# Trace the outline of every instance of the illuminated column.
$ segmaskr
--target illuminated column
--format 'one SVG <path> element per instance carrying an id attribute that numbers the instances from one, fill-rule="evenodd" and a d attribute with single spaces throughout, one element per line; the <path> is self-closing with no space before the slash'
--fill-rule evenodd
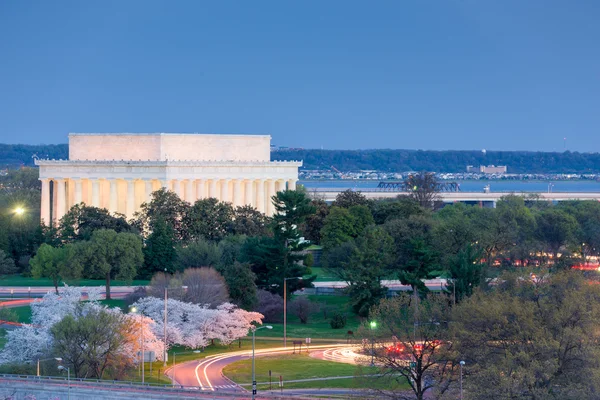
<path id="1" fill-rule="evenodd" d="M 73 179 L 74 183 L 74 203 L 79 205 L 82 201 L 82 180 L 79 178 L 75 178 Z"/>
<path id="2" fill-rule="evenodd" d="M 92 206 L 95 207 L 99 207 L 100 205 L 99 181 L 98 179 L 97 179 L 93 179 L 91 180 L 92 184 Z"/>
<path id="3" fill-rule="evenodd" d="M 266 205 L 267 213 L 266 211 L 267 216 L 272 216 L 274 213 L 274 207 L 272 202 L 272 198 L 275 194 L 276 193 L 275 188 L 275 180 L 272 179 L 268 181 L 267 200 L 266 198 L 267 203 Z"/>
<path id="4" fill-rule="evenodd" d="M 129 219 L 130 218 L 132 217 L 135 209 L 135 187 L 134 183 L 135 183 L 133 179 L 129 179 L 128 181 L 127 179 L 127 192 L 126 211 L 126 215 Z"/>
<path id="5" fill-rule="evenodd" d="M 55 179 L 56 186 L 55 184 L 57 200 L 56 204 L 55 221 L 58 223 L 65 213 L 65 209 L 66 205 L 65 200 L 65 179 Z"/>
<path id="6" fill-rule="evenodd" d="M 265 182 L 263 179 L 259 179 L 257 182 L 256 197 L 256 209 L 261 212 L 264 213 L 266 212 L 265 203 Z"/>
<path id="7" fill-rule="evenodd" d="M 185 200 L 190 203 L 193 204 L 195 201 L 195 194 L 193 190 L 193 180 L 189 178 L 186 182 L 185 193 Z"/>
<path id="8" fill-rule="evenodd" d="M 117 180 L 112 178 L 109 182 L 109 212 L 114 213 L 118 212 L 118 197 Z"/>
<path id="9" fill-rule="evenodd" d="M 151 200 L 153 186 L 153 182 L 152 179 L 148 179 L 146 180 L 145 181 L 145 200 L 146 202 L 150 202 Z"/>
<path id="10" fill-rule="evenodd" d="M 254 206 L 254 197 L 253 184 L 252 180 L 246 180 L 245 183 L 245 195 L 244 204 L 247 205 Z"/>
<path id="11" fill-rule="evenodd" d="M 230 197 L 229 188 L 229 184 L 230 180 L 228 179 L 224 179 L 222 180 L 221 181 L 221 196 L 220 200 L 224 202 L 231 202 Z"/>
<path id="12" fill-rule="evenodd" d="M 289 179 L 288 182 L 288 190 L 296 190 L 296 180 L 294 179 Z"/>
<path id="13" fill-rule="evenodd" d="M 183 200 L 183 196 L 181 194 L 181 187 L 180 180 L 176 179 L 174 180 L 173 181 L 173 192 Z"/>
<path id="14" fill-rule="evenodd" d="M 206 198 L 206 189 L 205 180 L 203 179 L 198 179 L 196 182 L 196 198 L 198 199 L 202 199 Z"/>
<path id="15" fill-rule="evenodd" d="M 275 183 L 275 192 L 280 192 L 285 190 L 285 181 L 283 180 L 276 180 Z"/>
<path id="16" fill-rule="evenodd" d="M 235 179 L 234 181 L 233 179 L 233 204 L 235 207 L 243 205 L 242 204 L 241 181 L 239 179 Z"/>
<path id="17" fill-rule="evenodd" d="M 210 180 L 209 189 L 209 197 L 212 198 L 216 198 L 218 199 L 219 197 L 217 193 L 217 181 L 216 179 L 212 179 Z"/>
<path id="18" fill-rule="evenodd" d="M 40 179 L 42 184 L 41 203 L 41 220 L 44 225 L 50 226 L 51 221 L 50 220 L 50 183 L 49 179 Z"/>

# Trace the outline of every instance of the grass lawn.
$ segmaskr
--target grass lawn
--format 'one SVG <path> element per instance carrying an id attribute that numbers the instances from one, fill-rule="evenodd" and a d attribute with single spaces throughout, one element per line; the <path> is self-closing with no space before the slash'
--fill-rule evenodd
<path id="1" fill-rule="evenodd" d="M 331 274 L 325 271 L 323 268 L 319 267 L 311 267 L 311 274 L 310 274 L 305 277 L 308 277 L 312 275 L 317 275 L 316 282 L 324 282 L 335 281 L 339 281 L 339 278 L 338 278 Z"/>
<path id="2" fill-rule="evenodd" d="M 364 388 L 364 387 L 389 389 L 393 387 L 400 389 L 408 388 L 407 383 L 390 382 L 389 378 L 368 377 L 362 376 L 379 373 L 379 369 L 372 367 L 360 367 L 348 364 L 314 359 L 305 354 L 288 354 L 283 356 L 257 357 L 256 362 L 256 378 L 258 382 L 269 382 L 269 369 L 272 373 L 273 389 L 278 387 L 279 375 L 284 379 L 284 388 L 288 389 L 295 388 Z M 251 358 L 228 365 L 222 372 L 236 383 L 247 384 L 251 382 Z M 337 376 L 353 376 L 353 378 L 320 380 L 306 382 L 286 383 L 286 381 L 306 379 L 334 377 Z M 259 385 L 260 390 L 269 390 L 269 385 Z"/>
<path id="3" fill-rule="evenodd" d="M 48 286 L 53 287 L 54 285 L 50 279 L 44 278 L 37 279 L 30 277 L 25 277 L 18 275 L 11 275 L 0 279 L 0 286 L 6 287 L 7 286 L 36 287 L 44 287 Z M 78 279 L 80 280 L 70 280 L 65 283 L 74 286 L 105 286 L 105 280 Z M 126 286 L 130 285 L 137 286 L 150 284 L 148 280 L 135 280 L 131 282 L 117 281 L 111 281 L 111 286 Z M 63 282 L 59 282 L 59 286 L 63 286 Z"/>
<path id="4" fill-rule="evenodd" d="M 347 338 L 347 331 L 356 331 L 362 321 L 351 311 L 350 298 L 346 296 L 322 295 L 309 295 L 308 298 L 313 302 L 317 304 L 316 311 L 310 314 L 307 324 L 302 324 L 297 317 L 288 311 L 287 332 L 288 338 L 305 338 L 309 337 L 315 339 L 338 339 L 342 340 Z M 345 327 L 340 329 L 332 329 L 329 322 L 334 311 L 339 311 L 345 314 L 347 318 L 347 323 Z M 264 337 L 283 337 L 283 323 L 267 323 L 273 326 L 273 330 L 261 330 L 257 335 Z"/>

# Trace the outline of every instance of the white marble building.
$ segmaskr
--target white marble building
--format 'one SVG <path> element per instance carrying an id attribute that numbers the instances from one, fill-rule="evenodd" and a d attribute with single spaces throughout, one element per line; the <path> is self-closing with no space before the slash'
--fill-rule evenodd
<path id="1" fill-rule="evenodd" d="M 42 186 L 41 219 L 46 224 L 60 219 L 72 206 L 81 202 L 124 214 L 129 218 L 139 209 L 141 204 L 149 199 L 152 192 L 164 187 L 175 192 L 183 199 L 191 203 L 199 199 L 211 197 L 230 202 L 235 206 L 250 205 L 269 215 L 273 215 L 273 207 L 269 198 L 277 192 L 285 189 L 295 189 L 298 176 L 298 168 L 303 163 L 294 161 L 270 161 L 270 135 L 256 135 L 175 134 L 171 133 L 139 134 L 126 133 L 114 134 L 92 134 L 70 133 L 69 138 L 69 160 L 35 160 L 39 167 Z"/>

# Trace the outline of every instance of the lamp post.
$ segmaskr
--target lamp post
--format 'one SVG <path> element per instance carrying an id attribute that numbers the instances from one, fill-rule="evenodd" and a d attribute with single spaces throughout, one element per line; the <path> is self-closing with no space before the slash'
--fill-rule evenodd
<path id="1" fill-rule="evenodd" d="M 173 353 L 173 364 L 172 382 L 173 388 L 175 385 L 175 371 L 176 365 L 175 358 L 176 360 L 176 355 L 189 354 L 193 354 L 191 353 L 197 354 L 202 352 L 199 350 L 195 350 L 190 352 L 185 352 Z"/>
<path id="2" fill-rule="evenodd" d="M 163 361 L 164 359 L 163 367 L 167 367 L 167 324 L 168 306 L 167 308 L 168 300 L 168 289 L 180 289 L 178 288 L 170 288 L 167 286 L 165 286 L 164 291 L 164 309 L 163 314 L 164 312 L 164 327 L 163 338 L 164 346 Z M 185 290 L 188 286 L 182 286 L 181 289 Z M 167 272 L 167 268 L 165 268 L 165 275 Z"/>
<path id="3" fill-rule="evenodd" d="M 375 321 L 371 321 L 369 325 L 370 325 L 371 335 L 371 366 L 374 366 L 374 341 L 373 330 L 376 329 L 377 325 L 377 322 Z"/>
<path id="4" fill-rule="evenodd" d="M 252 400 L 254 400 L 257 391 L 256 387 L 255 366 L 255 332 L 258 330 L 266 328 L 267 329 L 272 329 L 272 326 L 266 326 L 258 327 L 258 328 L 254 326 L 254 327 L 251 328 L 252 332 Z"/>
<path id="5" fill-rule="evenodd" d="M 460 399 L 463 400 L 463 366 L 465 365 L 465 361 L 461 360 L 459 363 L 460 367 Z"/>
<path id="6" fill-rule="evenodd" d="M 141 375 L 142 383 L 146 382 L 145 381 L 145 367 L 144 348 L 143 327 L 142 315 L 140 311 L 139 318 L 140 316 L 140 338 L 141 360 L 141 364 L 140 362 L 141 368 Z M 130 310 L 132 313 L 136 314 L 138 310 L 137 309 L 136 307 L 131 307 Z"/>
<path id="7" fill-rule="evenodd" d="M 287 281 L 290 280 L 295 279 L 302 280 L 302 277 L 291 277 L 289 278 L 284 278 L 284 289 L 283 287 L 284 295 L 284 344 L 284 348 L 287 348 Z"/>
<path id="8" fill-rule="evenodd" d="M 15 214 L 21 216 L 19 215 L 23 215 L 25 213 L 25 209 L 23 207 L 19 206 L 15 208 L 14 211 Z"/>
<path id="9" fill-rule="evenodd" d="M 68 400 L 70 400 L 70 368 L 62 365 L 59 365 L 58 368 L 60 370 L 65 370 L 67 371 L 68 379 Z M 54 359 L 57 360 L 55 361 L 62 362 L 62 358 L 59 357 Z"/>
<path id="10" fill-rule="evenodd" d="M 37 362 L 37 377 L 40 377 L 40 362 L 52 360 L 55 360 L 55 358 L 39 359 L 38 357 Z"/>

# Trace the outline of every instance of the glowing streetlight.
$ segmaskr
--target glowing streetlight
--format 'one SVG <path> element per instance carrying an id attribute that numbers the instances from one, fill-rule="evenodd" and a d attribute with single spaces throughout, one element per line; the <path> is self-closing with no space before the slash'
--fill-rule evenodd
<path id="1" fill-rule="evenodd" d="M 369 326 L 370 326 L 371 334 L 371 345 L 372 343 L 371 350 L 371 366 L 374 366 L 374 341 L 373 330 L 377 328 L 377 322 L 375 321 L 370 321 Z"/>
<path id="2" fill-rule="evenodd" d="M 24 208 L 19 206 L 14 209 L 14 213 L 19 216 L 24 214 L 25 213 L 25 209 Z"/>

